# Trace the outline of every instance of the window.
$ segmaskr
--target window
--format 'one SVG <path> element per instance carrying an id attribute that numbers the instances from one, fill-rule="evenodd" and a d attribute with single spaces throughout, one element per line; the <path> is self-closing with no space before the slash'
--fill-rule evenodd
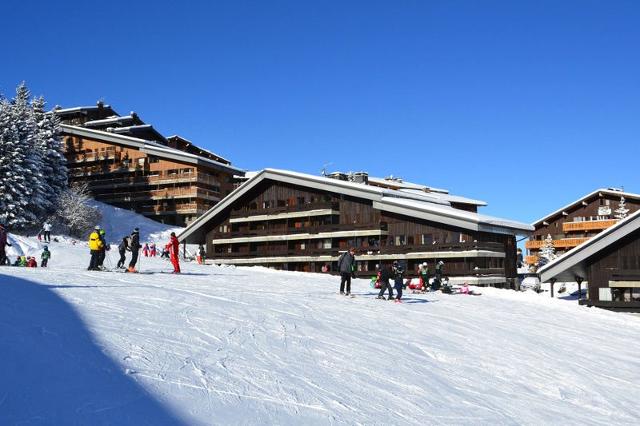
<path id="1" fill-rule="evenodd" d="M 433 244 L 433 235 L 431 234 L 422 234 L 422 239 L 421 243 L 424 245 L 428 245 Z"/>
<path id="2" fill-rule="evenodd" d="M 611 288 L 599 288 L 599 300 L 602 301 L 612 301 L 612 297 Z"/>
<path id="3" fill-rule="evenodd" d="M 406 245 L 406 237 L 403 235 L 397 235 L 399 236 L 395 236 L 395 245 L 398 246 L 402 245 Z"/>

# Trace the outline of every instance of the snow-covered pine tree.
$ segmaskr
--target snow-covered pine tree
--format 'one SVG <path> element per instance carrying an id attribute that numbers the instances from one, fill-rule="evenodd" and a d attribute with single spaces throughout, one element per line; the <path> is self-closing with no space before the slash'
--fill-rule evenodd
<path id="1" fill-rule="evenodd" d="M 23 227 L 35 219 L 35 215 L 29 208 L 29 202 L 32 196 L 33 190 L 30 184 L 32 180 L 33 173 L 30 169 L 28 160 L 29 144 L 24 142 L 30 132 L 28 122 L 29 114 L 27 110 L 23 110 L 20 114 L 16 113 L 16 104 L 2 100 L 0 108 L 0 220 L 12 227 Z"/>
<path id="2" fill-rule="evenodd" d="M 52 207 L 46 196 L 48 189 L 44 180 L 42 151 L 38 145 L 37 130 L 31 102 L 31 95 L 25 83 L 21 83 L 16 90 L 16 96 L 12 102 L 11 114 L 13 125 L 17 127 L 18 140 L 15 149 L 21 151 L 23 158 L 21 169 L 24 179 L 22 186 L 18 188 L 25 197 L 27 210 L 24 217 L 26 224 L 35 225 L 37 216 L 43 214 Z"/>
<path id="3" fill-rule="evenodd" d="M 615 218 L 620 220 L 626 218 L 630 210 L 626 208 L 626 204 L 625 199 L 622 195 L 618 206 L 618 207 L 614 212 L 614 216 Z"/>
<path id="4" fill-rule="evenodd" d="M 49 113 L 45 113 L 45 101 L 43 97 L 38 97 L 32 102 L 34 118 L 37 128 L 37 145 L 40 149 L 43 163 L 44 187 L 47 191 L 45 195 L 51 211 L 55 208 L 57 201 L 60 196 L 68 187 L 68 181 L 66 161 L 63 152 L 63 145 L 60 136 L 59 118 L 55 114 Z"/>
<path id="5" fill-rule="evenodd" d="M 556 258 L 555 249 L 553 245 L 553 240 L 550 234 L 548 234 L 544 241 L 543 245 L 541 248 L 539 253 L 538 266 L 542 266 Z"/>

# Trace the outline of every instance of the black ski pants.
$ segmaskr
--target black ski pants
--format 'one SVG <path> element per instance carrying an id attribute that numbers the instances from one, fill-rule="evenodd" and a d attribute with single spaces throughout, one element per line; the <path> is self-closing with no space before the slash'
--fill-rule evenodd
<path id="1" fill-rule="evenodd" d="M 119 268 L 123 267 L 125 262 L 126 262 L 126 257 L 125 255 L 126 251 L 124 250 L 119 250 L 120 258 L 117 264 L 118 269 Z"/>
<path id="2" fill-rule="evenodd" d="M 396 281 L 394 286 L 396 290 L 397 295 L 396 299 L 399 300 L 402 298 L 403 286 L 403 281 L 401 280 L 397 281 Z"/>
<path id="3" fill-rule="evenodd" d="M 344 293 L 345 291 L 345 282 L 346 284 L 346 293 L 350 295 L 351 283 L 351 273 L 342 272 L 341 274 L 340 293 Z"/>
<path id="4" fill-rule="evenodd" d="M 98 255 L 97 266 L 102 267 L 106 256 L 106 251 L 107 250 L 104 249 L 100 250 Z"/>
<path id="5" fill-rule="evenodd" d="M 381 280 L 381 288 L 378 297 L 383 297 L 386 290 L 388 289 L 389 297 L 389 298 L 393 298 L 393 289 L 388 280 Z"/>
<path id="6" fill-rule="evenodd" d="M 44 231 L 43 234 L 43 240 L 47 242 L 49 242 L 51 241 L 50 237 L 51 233 L 50 231 Z"/>
<path id="7" fill-rule="evenodd" d="M 48 261 L 48 259 L 42 259 L 41 263 L 41 267 L 47 267 Z"/>
<path id="8" fill-rule="evenodd" d="M 132 257 L 130 262 L 129 265 L 130 268 L 135 268 L 138 259 L 138 255 L 139 249 L 133 249 L 132 252 Z"/>
<path id="9" fill-rule="evenodd" d="M 95 270 L 97 269 L 99 256 L 100 251 L 98 250 L 91 250 L 90 253 L 91 253 L 91 257 L 90 264 L 88 269 L 91 270 Z"/>

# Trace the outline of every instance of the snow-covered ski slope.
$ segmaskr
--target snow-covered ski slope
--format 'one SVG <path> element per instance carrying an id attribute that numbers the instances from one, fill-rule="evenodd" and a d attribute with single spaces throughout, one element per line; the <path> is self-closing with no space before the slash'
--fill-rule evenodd
<path id="1" fill-rule="evenodd" d="M 50 269 L 0 268 L 0 424 L 133 424 L 257 425 L 360 424 L 400 425 L 555 424 L 638 424 L 640 393 L 640 316 L 586 308 L 544 295 L 481 288 L 483 296 L 406 294 L 403 305 L 376 299 L 366 280 L 354 281 L 355 299 L 337 295 L 338 278 L 326 275 L 280 272 L 259 268 L 226 268 L 185 264 L 181 277 L 159 272 L 171 270 L 167 262 L 142 257 L 142 274 L 85 271 L 89 256 L 85 246 L 53 242 Z"/>

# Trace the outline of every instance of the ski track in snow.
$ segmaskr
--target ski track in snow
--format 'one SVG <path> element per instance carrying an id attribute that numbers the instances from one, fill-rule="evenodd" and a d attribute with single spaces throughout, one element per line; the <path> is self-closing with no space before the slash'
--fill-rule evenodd
<path id="1" fill-rule="evenodd" d="M 639 424 L 636 406 L 640 396 L 640 316 L 579 307 L 575 301 L 550 300 L 549 296 L 484 288 L 482 297 L 437 294 L 406 294 L 403 305 L 374 299 L 377 291 L 368 287 L 368 280 L 353 281 L 354 299 L 336 295 L 340 278 L 333 276 L 274 271 L 261 268 L 233 268 L 183 264 L 183 271 L 194 275 L 136 274 L 86 271 L 87 247 L 53 243 L 50 269 L 0 268 L 0 281 L 17 277 L 38 283 L 64 300 L 78 314 L 100 348 L 119 366 L 116 373 L 131 378 L 185 424 L 400 424 L 405 425 L 546 424 Z M 20 417 L 20 405 L 0 382 L 0 419 L 8 409 L 14 422 L 39 423 L 34 417 Z M 113 394 L 101 407 L 76 407 L 77 412 L 109 412 L 128 403 Z M 143 270 L 158 272 L 170 268 L 165 260 L 142 258 Z M 46 338 L 57 339 L 43 324 L 32 324 Z M 82 352 L 68 355 L 80 360 Z M 110 252 L 111 265 L 117 257 Z"/>

